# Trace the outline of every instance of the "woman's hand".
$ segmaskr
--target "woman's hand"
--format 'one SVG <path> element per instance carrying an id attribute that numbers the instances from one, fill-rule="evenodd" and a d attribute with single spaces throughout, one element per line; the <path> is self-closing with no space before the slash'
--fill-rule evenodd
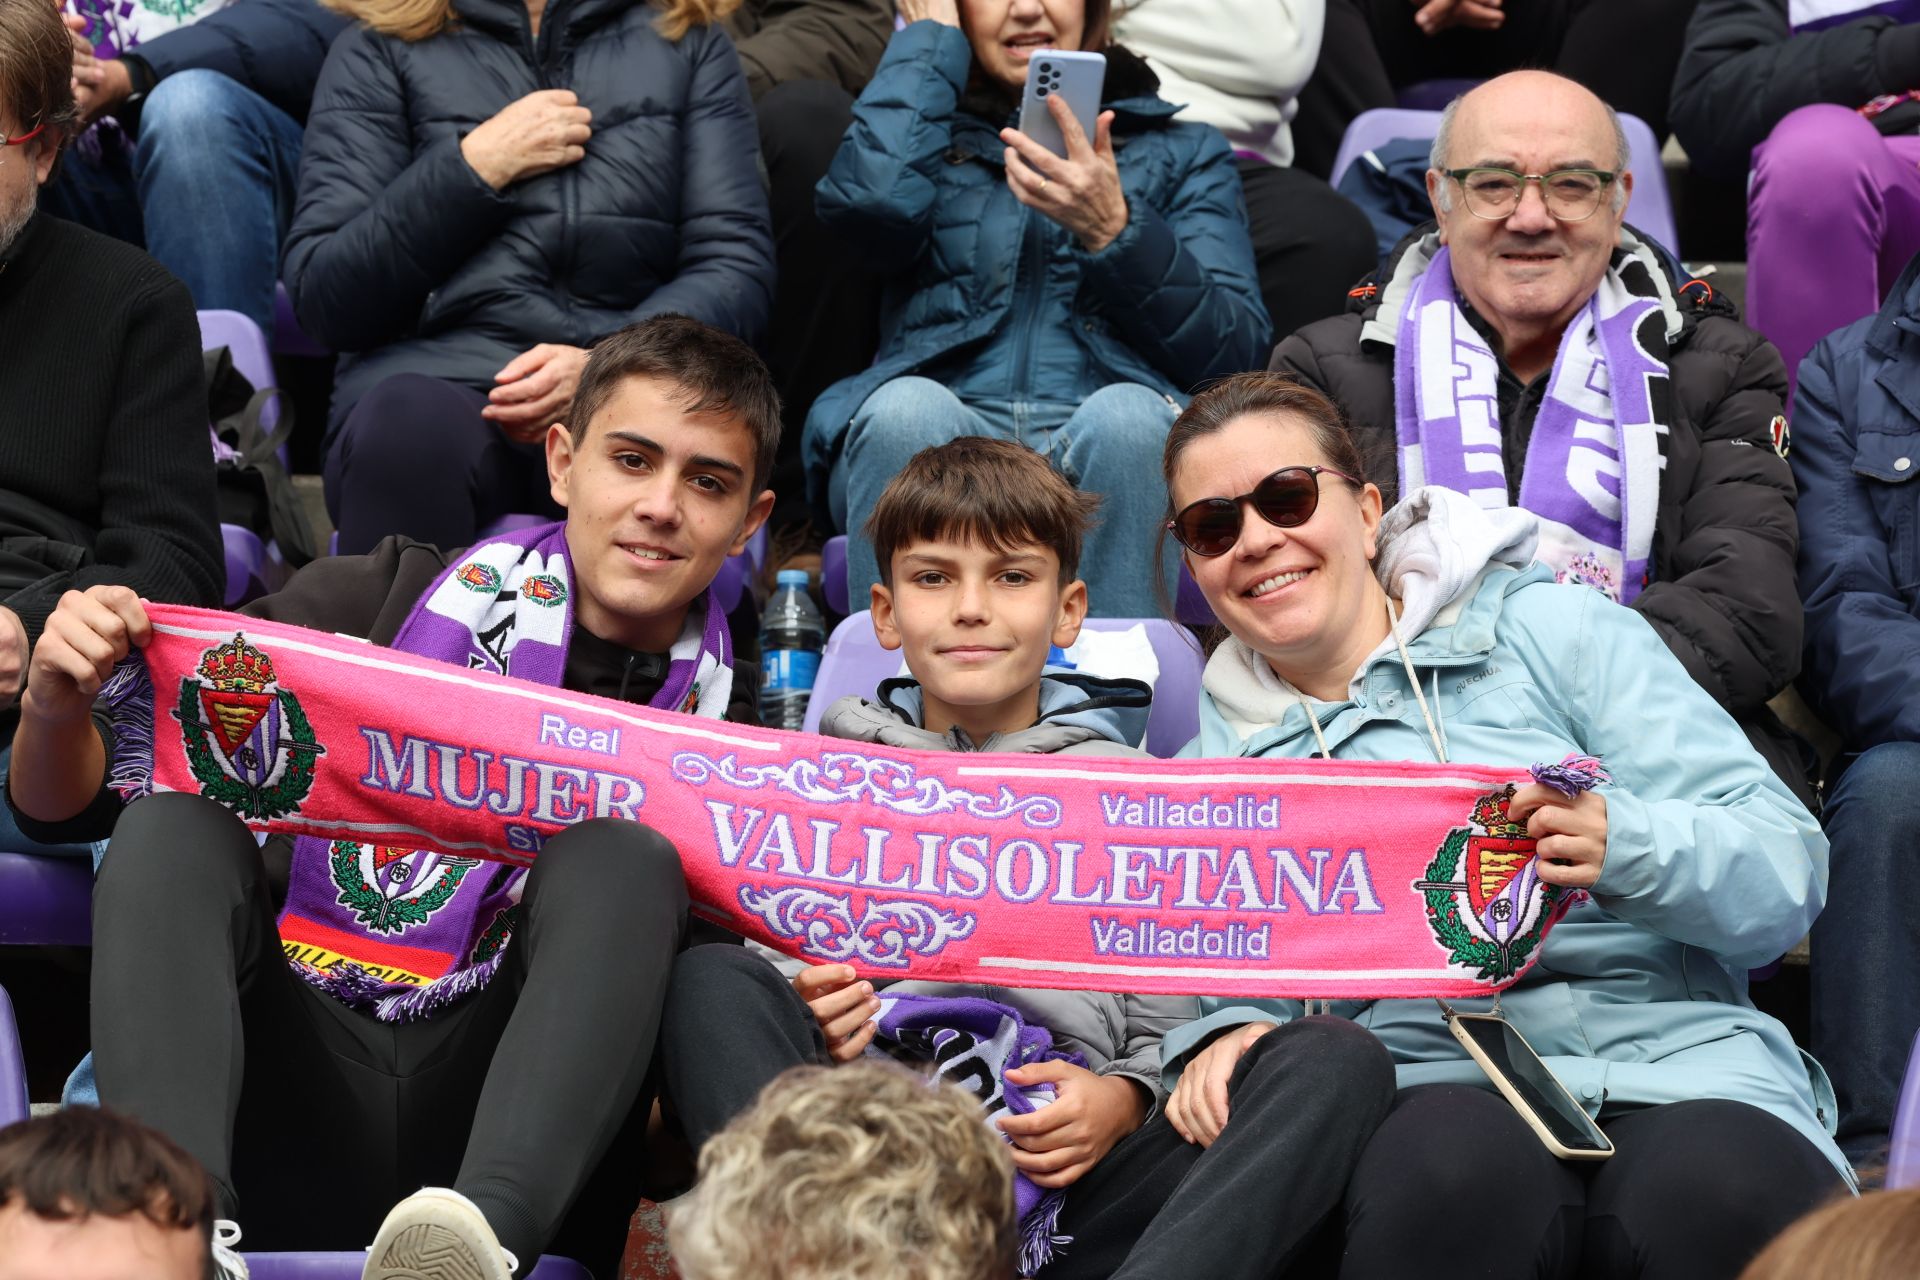
<path id="1" fill-rule="evenodd" d="M 521 354 L 495 375 L 496 386 L 489 394 L 489 402 L 480 416 L 499 427 L 510 439 L 523 444 L 540 441 L 550 425 L 561 420 L 568 411 L 589 353 L 584 349 L 562 344 L 540 344 Z"/>
<path id="2" fill-rule="evenodd" d="M 961 25 L 956 0 L 897 0 L 897 13 L 907 25 L 920 20 L 932 20 L 958 29 Z"/>
<path id="3" fill-rule="evenodd" d="M 1047 106 L 1064 137 L 1068 152 L 1064 159 L 1015 129 L 1003 129 L 1000 136 L 1008 148 L 1006 155 L 1007 183 L 1018 201 L 1042 213 L 1074 234 L 1089 252 L 1099 253 L 1127 227 L 1130 215 L 1109 136 L 1114 113 L 1105 110 L 1097 118 L 1095 139 L 1090 143 L 1078 121 L 1061 96 L 1049 96 Z"/>
<path id="4" fill-rule="evenodd" d="M 1145 1117 L 1147 1102 L 1144 1090 L 1124 1076 L 1103 1076 L 1066 1061 L 1048 1060 L 1009 1070 L 1006 1079 L 1023 1088 L 1046 1083 L 1054 1084 L 1055 1100 L 1031 1113 L 1001 1118 L 999 1127 L 1012 1141 L 1012 1161 L 1038 1186 L 1054 1189 L 1069 1186 L 1091 1169 L 1121 1139 L 1137 1129 Z"/>
<path id="5" fill-rule="evenodd" d="M 1536 841 L 1537 868 L 1541 881 L 1551 885 L 1590 889 L 1600 877 L 1607 851 L 1608 819 L 1604 794 L 1590 790 L 1571 797 L 1543 784 L 1533 783 L 1517 790 L 1508 806 L 1513 820 L 1526 822 L 1529 836 Z"/>
<path id="6" fill-rule="evenodd" d="M 135 647 L 144 647 L 151 641 L 152 627 L 139 596 L 130 588 L 118 585 L 102 585 L 63 594 L 31 652 L 22 707 L 23 716 L 45 724 L 63 723 L 89 716 L 95 697 L 116 666 Z"/>
<path id="7" fill-rule="evenodd" d="M 515 101 L 468 133 L 460 144 L 463 156 L 478 175 L 495 190 L 502 190 L 513 182 L 573 164 L 584 158 L 584 146 L 591 136 L 591 113 L 571 90 L 539 90 Z"/>
<path id="8" fill-rule="evenodd" d="M 1496 30 L 1504 23 L 1503 0 L 1411 0 L 1418 7 L 1414 20 L 1425 35 L 1433 36 L 1455 26 L 1481 30 Z"/>
<path id="9" fill-rule="evenodd" d="M 860 1056 L 875 1034 L 878 1025 L 873 1019 L 881 1007 L 870 982 L 859 981 L 851 965 L 831 964 L 807 967 L 793 978 L 793 988 L 806 1003 L 824 1034 L 829 1054 L 835 1062 L 848 1062 Z"/>
<path id="10" fill-rule="evenodd" d="M 1227 1124 L 1229 1116 L 1228 1084 L 1239 1060 L 1258 1039 L 1276 1028 L 1274 1023 L 1251 1023 L 1225 1032 L 1191 1058 L 1179 1080 L 1167 1106 L 1168 1119 L 1183 1138 L 1204 1148 L 1211 1146 Z"/>

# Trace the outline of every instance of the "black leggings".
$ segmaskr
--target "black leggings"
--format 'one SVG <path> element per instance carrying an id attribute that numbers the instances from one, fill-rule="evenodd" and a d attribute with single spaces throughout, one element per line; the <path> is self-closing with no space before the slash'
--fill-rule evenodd
<path id="1" fill-rule="evenodd" d="M 1352 1280 L 1419 1275 L 1423 1280 L 1498 1277 L 1502 1280 L 1733 1280 L 1766 1242 L 1817 1204 L 1846 1190 L 1838 1173 L 1817 1148 L 1780 1119 L 1747 1104 L 1721 1100 L 1683 1101 L 1626 1113 L 1602 1123 L 1617 1153 L 1602 1163 L 1555 1159 L 1503 1098 L 1487 1090 L 1455 1084 L 1405 1088 L 1358 1162 L 1344 1208 L 1344 1257 L 1306 1272 Z"/>
<path id="2" fill-rule="evenodd" d="M 614 1275 L 639 1185 L 640 1135 L 653 1090 L 647 1080 L 667 977 L 685 930 L 687 896 L 676 850 L 652 829 L 607 819 L 580 824 L 548 842 L 526 883 L 520 920 L 499 970 L 485 989 L 424 1021 L 394 1025 L 348 1009 L 302 982 L 283 959 L 262 857 L 254 838 L 227 810 L 197 796 L 162 792 L 131 805 L 120 819 L 94 892 L 92 1038 L 101 1100 L 164 1131 L 205 1165 L 219 1188 L 222 1215 L 240 1221 L 248 1249 L 363 1249 L 394 1202 L 424 1185 L 450 1186 L 473 1199 L 525 1271 L 548 1245 Z"/>

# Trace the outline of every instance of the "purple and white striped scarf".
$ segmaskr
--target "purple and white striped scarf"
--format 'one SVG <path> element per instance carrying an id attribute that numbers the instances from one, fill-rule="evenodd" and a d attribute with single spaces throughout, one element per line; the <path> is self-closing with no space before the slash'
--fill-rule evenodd
<path id="1" fill-rule="evenodd" d="M 1669 323 L 1644 249 L 1616 262 L 1565 332 L 1533 428 L 1521 477 L 1518 505 L 1541 519 L 1538 557 L 1559 579 L 1594 587 L 1620 603 L 1630 603 L 1647 583 L 1671 403 L 1667 363 Z M 1510 506 L 1498 398 L 1498 358 L 1467 317 L 1458 298 L 1448 248 L 1441 247 L 1416 283 L 1400 315 L 1395 354 L 1395 404 L 1401 493 L 1431 484 L 1462 492 L 1488 510 Z"/>
<path id="2" fill-rule="evenodd" d="M 1796 34 L 1824 29 L 1873 16 L 1887 16 L 1901 22 L 1920 22 L 1920 0 L 1789 0 L 1789 21 Z"/>
<path id="3" fill-rule="evenodd" d="M 301 837 L 295 841 L 288 898 L 279 922 L 287 957 L 304 979 L 345 1003 L 391 1023 L 420 1019 L 486 984 L 498 967 L 511 932 L 527 871 L 440 853 Z M 439 577 L 403 623 L 390 647 L 444 662 L 561 687 L 573 625 L 572 581 L 563 523 L 554 523 L 506 534 L 477 545 Z M 708 594 L 696 600 L 651 707 L 713 718 L 724 717 L 731 695 L 732 653 L 727 622 Z"/>

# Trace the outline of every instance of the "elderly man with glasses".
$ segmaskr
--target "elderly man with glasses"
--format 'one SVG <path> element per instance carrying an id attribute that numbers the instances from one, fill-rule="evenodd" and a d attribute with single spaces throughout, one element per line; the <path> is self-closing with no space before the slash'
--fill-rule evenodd
<path id="1" fill-rule="evenodd" d="M 1458 99 L 1444 113 L 1426 179 L 1436 219 L 1404 240 L 1377 274 L 1353 292 L 1349 313 L 1306 327 L 1277 347 L 1270 365 L 1324 390 L 1342 406 L 1370 451 L 1369 476 L 1391 498 L 1430 483 L 1465 492 L 1484 507 L 1523 506 L 1542 520 L 1540 556 L 1563 580 L 1588 585 L 1639 612 L 1802 800 L 1812 800 L 1798 743 L 1765 705 L 1798 671 L 1802 622 L 1794 575 L 1797 534 L 1783 405 L 1787 375 L 1775 348 L 1737 321 L 1735 308 L 1625 221 L 1632 189 L 1627 145 L 1614 112 L 1585 88 L 1554 74 L 1529 70 L 1495 78 Z"/>

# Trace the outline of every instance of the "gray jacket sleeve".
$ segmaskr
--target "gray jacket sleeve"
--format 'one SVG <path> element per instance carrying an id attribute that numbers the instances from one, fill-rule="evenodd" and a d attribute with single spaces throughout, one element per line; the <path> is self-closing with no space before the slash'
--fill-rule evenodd
<path id="1" fill-rule="evenodd" d="M 1114 1057 L 1099 1073 L 1105 1075 L 1122 1075 L 1146 1085 L 1154 1100 L 1153 1111 L 1165 1101 L 1166 1091 L 1162 1084 L 1160 1057 L 1162 1039 L 1171 1030 L 1200 1016 L 1199 1001 L 1193 997 L 1119 995 L 1111 998 L 1121 1001 L 1124 1007 L 1124 1034 Z"/>

